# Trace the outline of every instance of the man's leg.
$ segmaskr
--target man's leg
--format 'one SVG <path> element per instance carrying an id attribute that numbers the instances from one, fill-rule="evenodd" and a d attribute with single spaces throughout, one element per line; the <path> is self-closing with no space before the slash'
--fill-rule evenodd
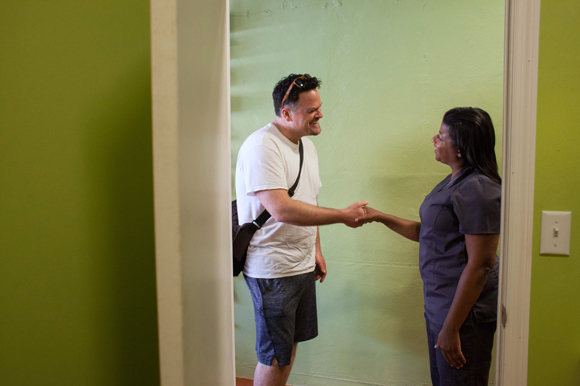
<path id="1" fill-rule="evenodd" d="M 312 339 L 318 335 L 316 311 L 315 274 L 311 273 L 276 279 L 257 279 L 246 277 L 246 281 L 254 302 L 254 306 L 256 325 L 256 348 L 259 362 L 255 371 L 254 381 L 255 385 L 268 386 L 286 385 L 296 354 L 297 342 Z"/>
<path id="2" fill-rule="evenodd" d="M 254 377 L 254 386 L 285 386 L 286 368 L 291 366 L 278 366 L 276 358 L 274 358 L 272 362 L 271 367 L 258 362 L 255 370 Z"/>
<path id="3" fill-rule="evenodd" d="M 286 372 L 285 379 L 283 383 L 284 386 L 286 384 L 292 368 L 296 354 L 297 346 L 298 343 L 296 341 L 293 346 L 292 354 L 291 358 L 291 362 L 289 366 L 286 366 Z"/>
<path id="4" fill-rule="evenodd" d="M 271 366 L 268 366 L 261 363 L 258 363 L 255 370 L 254 379 L 254 386 L 285 386 L 293 365 L 297 347 L 297 343 L 294 343 L 293 347 L 291 364 L 287 366 L 278 366 L 277 359 L 273 359 Z"/>

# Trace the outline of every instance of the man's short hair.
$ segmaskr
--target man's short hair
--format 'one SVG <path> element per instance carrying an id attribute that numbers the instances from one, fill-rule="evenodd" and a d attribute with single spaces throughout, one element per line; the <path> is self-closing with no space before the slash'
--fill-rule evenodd
<path id="1" fill-rule="evenodd" d="M 288 89 L 294 80 L 303 74 L 290 74 L 290 75 L 280 80 L 275 87 L 272 94 L 276 116 L 280 117 L 281 103 Z M 322 82 L 322 81 L 315 77 L 306 78 L 303 87 L 294 86 L 283 105 L 287 107 L 293 108 L 293 105 L 298 101 L 300 93 L 319 88 Z"/>

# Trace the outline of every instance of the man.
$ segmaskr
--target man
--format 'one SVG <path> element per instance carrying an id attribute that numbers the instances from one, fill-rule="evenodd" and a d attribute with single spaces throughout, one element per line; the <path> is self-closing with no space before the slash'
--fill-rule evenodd
<path id="1" fill-rule="evenodd" d="M 276 116 L 275 120 L 249 136 L 239 151 L 236 172 L 236 189 L 239 220 L 241 224 L 254 221 L 266 208 L 272 216 L 255 234 L 248 249 L 247 259 L 243 272 L 254 303 L 256 326 L 256 348 L 259 362 L 255 370 L 254 386 L 284 386 L 291 371 L 298 343 L 318 336 L 315 291 L 315 280 L 323 281 L 327 273 L 325 261 L 321 252 L 318 225 L 342 223 L 353 228 L 363 224 L 355 220 L 365 215 L 365 202 L 357 202 L 344 209 L 325 208 L 317 206 L 317 197 L 321 183 L 319 178 L 317 153 L 313 143 L 305 136 L 318 135 L 321 131 L 319 120 L 323 117 L 321 110 L 322 103 L 318 91 L 321 82 L 315 76 L 290 74 L 276 85 L 272 94 Z M 291 199 L 287 191 L 296 181 L 300 166 L 299 141 L 302 141 L 304 153 L 299 183 Z"/>

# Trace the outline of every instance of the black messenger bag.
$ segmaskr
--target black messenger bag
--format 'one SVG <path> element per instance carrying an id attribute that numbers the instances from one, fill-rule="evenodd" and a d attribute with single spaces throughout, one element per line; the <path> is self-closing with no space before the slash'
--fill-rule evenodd
<path id="1" fill-rule="evenodd" d="M 253 222 L 239 225 L 237 207 L 237 200 L 232 200 L 232 234 L 233 256 L 233 275 L 237 277 L 243 269 L 246 261 L 248 247 L 253 236 L 258 229 L 260 229 L 271 216 L 269 212 L 265 209 Z M 297 186 L 300 178 L 304 155 L 303 154 L 303 145 L 301 140 L 299 141 L 300 163 L 299 174 L 293 186 L 288 191 L 289 196 L 292 197 Z"/>

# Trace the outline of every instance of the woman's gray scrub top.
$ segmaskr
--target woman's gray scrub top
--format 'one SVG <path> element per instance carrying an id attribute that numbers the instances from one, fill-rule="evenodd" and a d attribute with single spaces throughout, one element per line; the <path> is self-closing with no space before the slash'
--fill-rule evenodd
<path id="1" fill-rule="evenodd" d="M 424 285 L 424 296 L 426 317 L 434 324 L 442 326 L 452 303 L 460 277 L 468 261 L 465 239 L 465 234 L 500 234 L 501 185 L 474 169 L 469 168 L 452 182 L 450 175 L 437 185 L 425 199 L 420 208 L 421 227 L 420 232 L 420 271 Z M 490 273 L 481 294 L 472 309 L 475 322 L 488 322 L 495 321 L 497 312 L 498 258 Z M 468 318 L 465 323 L 469 324 L 472 318 Z"/>

